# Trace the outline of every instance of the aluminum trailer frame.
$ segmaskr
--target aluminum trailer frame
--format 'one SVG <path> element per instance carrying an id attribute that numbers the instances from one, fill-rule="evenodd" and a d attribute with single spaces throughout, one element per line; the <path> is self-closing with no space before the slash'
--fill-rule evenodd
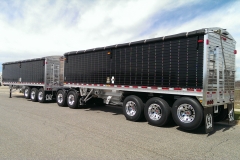
<path id="1" fill-rule="evenodd" d="M 95 103 L 99 104 L 99 99 L 104 100 L 104 104 L 123 105 L 123 112 L 127 120 L 138 121 L 144 114 L 149 124 L 160 126 L 166 124 L 171 113 L 175 122 L 181 127 L 188 130 L 193 130 L 200 126 L 203 119 L 205 122 L 205 128 L 207 133 L 213 131 L 213 121 L 218 119 L 228 119 L 230 124 L 234 119 L 234 103 L 235 59 L 236 50 L 235 49 L 236 41 L 225 29 L 217 28 L 208 28 L 162 37 L 115 45 L 65 53 L 64 57 L 60 56 L 52 56 L 40 59 L 44 67 L 44 82 L 40 81 L 28 82 L 24 81 L 25 77 L 19 76 L 18 70 L 26 62 L 31 62 L 35 60 L 20 61 L 7 63 L 3 63 L 3 71 L 4 71 L 7 65 L 15 64 L 15 69 L 11 69 L 16 74 L 13 81 L 8 79 L 13 78 L 4 72 L 3 77 L 3 84 L 13 86 L 19 87 L 31 88 L 31 95 L 40 95 L 45 97 L 50 100 L 54 95 L 59 106 L 65 106 L 66 104 L 71 108 L 76 108 L 82 105 Z M 55 61 L 51 61 L 49 57 L 54 57 Z M 37 100 L 30 98 L 34 101 L 38 101 Z"/>
<path id="2" fill-rule="evenodd" d="M 111 46 L 100 48 L 90 49 L 82 51 L 77 51 L 69 52 L 64 54 L 67 60 L 72 55 L 75 59 L 75 55 L 82 54 L 90 55 L 98 50 L 108 53 L 111 50 L 115 49 L 122 46 L 130 46 L 136 44 L 145 44 L 150 43 L 154 41 L 163 41 L 169 39 L 176 39 L 180 37 L 188 37 L 191 35 L 197 35 L 201 34 L 205 36 L 200 39 L 196 40 L 197 45 L 203 44 L 203 59 L 202 82 L 201 87 L 196 87 L 176 86 L 175 87 L 158 85 L 153 86 L 149 85 L 118 84 L 109 82 L 107 83 L 88 83 L 79 81 L 71 82 L 65 72 L 65 77 L 64 86 L 69 87 L 81 87 L 103 89 L 142 92 L 160 93 L 165 94 L 182 95 L 200 97 L 199 99 L 204 107 L 212 106 L 217 105 L 222 105 L 226 103 L 232 103 L 234 99 L 234 92 L 235 70 L 235 57 L 234 53 L 236 41 L 233 38 L 227 31 L 220 28 L 208 28 L 195 31 L 183 33 L 176 35 L 165 37 L 160 37 L 155 40 L 151 39 L 150 40 L 146 40 L 124 44 L 119 44 Z M 111 79 L 112 76 L 117 77 L 113 74 L 105 77 Z M 223 34 L 215 33 L 220 30 Z M 224 60 L 227 66 L 224 69 Z M 76 71 L 76 75 L 81 73 L 78 73 L 82 71 Z M 65 69 L 68 62 L 65 61 Z M 221 41 L 218 39 L 221 35 Z"/>
<path id="3" fill-rule="evenodd" d="M 45 96 L 46 100 L 52 100 L 52 96 L 55 91 L 59 88 L 63 86 L 63 79 L 64 73 L 63 69 L 64 61 L 62 56 L 47 56 L 47 57 L 32 59 L 25 60 L 12 62 L 3 63 L 3 84 L 6 85 L 10 86 L 10 90 L 15 89 L 20 89 L 24 91 L 24 94 L 29 94 L 32 88 L 40 89 L 43 88 L 43 91 L 47 91 L 47 94 Z"/>
<path id="4" fill-rule="evenodd" d="M 177 99 L 183 97 L 191 97 L 196 98 L 203 108 L 206 128 L 206 132 L 210 132 L 213 128 L 213 114 L 223 109 L 228 110 L 228 121 L 233 122 L 234 100 L 235 62 L 235 48 L 236 42 L 230 34 L 224 29 L 216 27 L 214 28 L 207 28 L 189 32 L 182 33 L 175 35 L 168 36 L 115 45 L 65 53 L 65 72 L 64 85 L 66 88 L 70 88 L 79 92 L 80 96 L 84 96 L 92 94 L 96 90 L 104 90 L 104 96 L 100 94 L 100 97 L 105 99 L 105 102 L 110 103 L 112 97 L 116 96 L 115 100 L 112 104 L 120 104 L 115 101 L 118 101 L 124 92 L 143 93 L 166 95 L 172 95 Z M 136 56 L 131 51 L 139 46 L 146 52 L 141 55 L 148 54 L 146 61 L 150 59 L 149 57 L 154 54 L 154 52 L 151 47 L 155 48 L 155 58 L 156 60 L 156 50 L 158 47 L 156 44 L 160 45 L 170 41 L 170 48 L 167 52 L 173 60 L 170 60 L 165 67 L 168 65 L 174 68 L 168 69 L 170 76 L 166 78 L 169 82 L 169 86 L 165 83 L 157 84 L 156 78 L 152 79 L 149 78 L 150 73 L 148 72 L 148 79 L 154 81 L 154 83 L 145 82 L 141 84 L 135 80 L 135 84 L 132 80 L 136 74 L 130 72 L 130 83 L 123 83 L 117 82 L 119 72 L 116 71 L 112 64 L 108 64 L 108 61 L 113 61 L 116 67 L 117 58 L 116 54 L 125 54 L 126 58 L 128 53 L 137 58 L 140 56 Z M 176 47 L 177 40 L 181 44 L 181 39 L 188 39 L 188 36 L 190 40 L 188 40 L 187 45 L 190 50 L 195 50 L 196 57 L 192 57 L 192 52 L 187 53 L 187 60 L 192 59 L 196 65 L 195 73 L 190 71 L 195 69 L 190 67 L 195 67 L 188 60 L 186 66 L 190 72 L 186 74 L 187 80 L 191 79 L 191 76 L 195 76 L 196 82 L 196 87 L 193 81 L 188 81 L 183 85 L 179 85 L 181 77 L 176 75 L 178 79 L 177 83 L 171 75 L 174 69 L 178 69 L 178 72 L 186 73 L 179 66 L 180 65 L 179 60 L 181 57 L 178 52 L 178 61 L 174 60 L 176 53 L 180 46 Z M 97 55 L 102 60 L 107 69 L 103 71 L 99 68 L 105 68 L 93 57 Z M 130 57 L 130 61 L 125 59 L 125 64 L 132 63 L 135 65 L 135 60 Z M 92 68 L 98 69 L 99 73 L 95 72 L 91 76 Z M 81 94 L 82 90 L 89 90 L 89 94 Z M 111 58 L 104 58 L 103 54 L 107 55 Z M 73 73 L 69 74 L 73 68 L 76 70 Z M 139 50 L 136 49 L 136 55 L 139 55 Z M 202 63 L 202 69 L 197 69 Z M 148 71 L 150 67 L 150 62 L 148 62 Z M 127 72 L 121 75 L 126 77 Z M 201 57 L 201 49 L 203 49 L 202 54 L 202 60 Z M 155 60 L 155 69 L 157 65 Z M 151 45 L 155 42 L 155 46 Z M 178 66 L 174 63 L 174 62 L 178 63 Z M 97 78 L 94 74 L 98 74 Z M 146 51 L 147 46 L 149 50 Z M 163 77 L 167 75 L 162 74 Z M 120 94 L 113 94 L 117 92 Z M 106 95 L 109 94 L 111 98 Z M 155 77 L 157 72 L 155 71 Z"/>

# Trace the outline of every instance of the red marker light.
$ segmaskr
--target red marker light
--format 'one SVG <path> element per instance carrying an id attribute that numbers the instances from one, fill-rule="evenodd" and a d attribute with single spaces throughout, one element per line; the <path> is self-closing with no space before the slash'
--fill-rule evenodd
<path id="1" fill-rule="evenodd" d="M 234 54 L 237 54 L 237 50 L 234 50 Z"/>
<path id="2" fill-rule="evenodd" d="M 206 45 L 209 45 L 209 40 L 207 38 L 206 43 Z"/>

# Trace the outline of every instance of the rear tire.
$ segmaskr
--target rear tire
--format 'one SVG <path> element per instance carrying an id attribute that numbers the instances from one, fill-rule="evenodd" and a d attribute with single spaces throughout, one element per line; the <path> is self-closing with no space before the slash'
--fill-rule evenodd
<path id="1" fill-rule="evenodd" d="M 41 88 L 40 90 L 39 88 L 38 97 L 38 101 L 41 103 L 45 103 L 46 101 L 46 94 L 43 88 Z"/>
<path id="2" fill-rule="evenodd" d="M 134 121 L 138 121 L 142 119 L 143 115 L 144 104 L 143 104 L 142 100 L 138 97 L 134 95 L 133 95 L 126 97 L 123 103 L 123 112 L 127 120 Z"/>
<path id="3" fill-rule="evenodd" d="M 180 127 L 186 130 L 193 130 L 197 128 L 201 125 L 203 117 L 203 109 L 199 102 L 195 99 L 188 97 L 182 97 L 175 101 L 172 108 L 172 116 L 176 124 Z"/>
<path id="4" fill-rule="evenodd" d="M 70 91 L 67 96 L 67 104 L 69 108 L 76 109 L 79 107 L 79 97 L 78 93 L 77 93 L 74 91 Z"/>
<path id="5" fill-rule="evenodd" d="M 31 91 L 31 99 L 33 102 L 37 102 L 38 100 L 38 89 L 36 88 L 32 88 Z"/>
<path id="6" fill-rule="evenodd" d="M 24 91 L 24 96 L 26 99 L 30 99 L 31 93 L 30 95 L 31 91 L 30 87 L 26 87 Z"/>
<path id="7" fill-rule="evenodd" d="M 56 101 L 59 106 L 66 107 L 67 105 L 67 97 L 66 93 L 62 90 L 59 90 L 57 93 L 56 97 Z"/>
<path id="8" fill-rule="evenodd" d="M 146 104 L 144 109 L 145 117 L 147 120 L 149 124 L 156 126 L 162 126 L 168 123 L 169 119 L 170 119 L 171 109 L 166 101 L 160 98 L 156 97 L 149 99 Z"/>

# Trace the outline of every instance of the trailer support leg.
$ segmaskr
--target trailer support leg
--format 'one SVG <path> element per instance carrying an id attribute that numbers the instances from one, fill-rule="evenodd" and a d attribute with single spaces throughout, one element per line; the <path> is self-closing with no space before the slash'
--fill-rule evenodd
<path id="1" fill-rule="evenodd" d="M 9 98 L 12 98 L 12 86 L 8 86 L 10 87 L 10 93 Z"/>
<path id="2" fill-rule="evenodd" d="M 205 132 L 208 133 L 212 132 L 214 130 L 213 115 L 213 108 L 211 107 L 206 107 L 208 108 L 204 108 L 204 114 L 205 128 Z"/>

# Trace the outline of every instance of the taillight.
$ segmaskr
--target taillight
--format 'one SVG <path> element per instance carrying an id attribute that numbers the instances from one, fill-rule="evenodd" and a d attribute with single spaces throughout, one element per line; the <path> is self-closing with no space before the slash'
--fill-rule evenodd
<path id="1" fill-rule="evenodd" d="M 207 38 L 206 43 L 206 45 L 209 45 L 209 40 Z"/>
<path id="2" fill-rule="evenodd" d="M 234 50 L 234 54 L 237 54 L 237 50 Z"/>
<path id="3" fill-rule="evenodd" d="M 198 43 L 203 43 L 203 40 L 198 40 Z"/>

